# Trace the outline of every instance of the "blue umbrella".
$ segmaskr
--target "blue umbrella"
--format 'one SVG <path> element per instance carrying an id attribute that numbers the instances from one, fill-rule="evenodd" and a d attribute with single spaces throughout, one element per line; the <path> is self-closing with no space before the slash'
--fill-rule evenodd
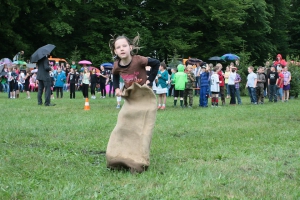
<path id="1" fill-rule="evenodd" d="M 234 54 L 229 53 L 227 54 L 223 54 L 225 55 L 221 56 L 221 59 L 229 61 L 232 61 L 240 59 L 240 57 Z"/>
<path id="2" fill-rule="evenodd" d="M 103 66 L 104 68 L 111 69 L 113 68 L 113 63 L 107 62 L 108 63 L 103 63 L 99 66 Z"/>
<path id="3" fill-rule="evenodd" d="M 211 57 L 207 60 L 214 61 L 222 61 L 224 60 L 220 57 L 218 56 L 215 56 Z"/>

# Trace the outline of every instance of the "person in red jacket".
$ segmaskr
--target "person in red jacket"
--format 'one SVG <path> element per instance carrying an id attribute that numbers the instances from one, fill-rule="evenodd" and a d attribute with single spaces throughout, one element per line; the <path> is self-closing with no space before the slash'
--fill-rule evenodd
<path id="1" fill-rule="evenodd" d="M 219 74 L 219 79 L 220 93 L 222 104 L 223 105 L 225 105 L 225 94 L 224 85 L 225 87 L 224 75 L 222 69 L 222 65 L 223 64 L 219 63 L 215 66 L 218 67 L 219 67 L 218 76 Z"/>
<path id="2" fill-rule="evenodd" d="M 278 54 L 276 58 L 276 62 L 275 60 L 273 64 L 275 67 L 276 69 L 277 67 L 277 65 L 281 65 L 281 66 L 285 67 L 287 63 L 283 58 L 282 60 L 282 55 L 280 54 Z"/>

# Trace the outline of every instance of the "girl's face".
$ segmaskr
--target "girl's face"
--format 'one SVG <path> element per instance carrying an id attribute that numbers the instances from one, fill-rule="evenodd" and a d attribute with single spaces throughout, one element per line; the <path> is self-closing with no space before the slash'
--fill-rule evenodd
<path id="1" fill-rule="evenodd" d="M 101 71 L 104 71 L 104 66 L 102 66 L 100 67 Z"/>
<path id="2" fill-rule="evenodd" d="M 115 48 L 114 53 L 121 59 L 126 59 L 131 57 L 131 54 L 130 53 L 132 49 L 132 47 L 125 38 L 122 38 L 115 41 Z"/>

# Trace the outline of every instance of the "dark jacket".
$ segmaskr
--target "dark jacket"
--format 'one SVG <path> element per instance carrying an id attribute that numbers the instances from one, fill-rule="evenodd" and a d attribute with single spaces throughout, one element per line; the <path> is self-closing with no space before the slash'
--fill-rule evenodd
<path id="1" fill-rule="evenodd" d="M 50 76 L 49 72 L 51 69 L 49 65 L 49 61 L 47 57 L 45 57 L 41 59 L 37 62 L 38 67 L 37 76 L 37 80 L 48 81 L 50 82 Z"/>

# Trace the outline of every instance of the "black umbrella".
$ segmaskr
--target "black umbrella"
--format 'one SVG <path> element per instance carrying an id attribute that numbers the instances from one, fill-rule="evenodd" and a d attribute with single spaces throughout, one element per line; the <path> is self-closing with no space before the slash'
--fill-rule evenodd
<path id="1" fill-rule="evenodd" d="M 187 61 L 187 63 L 193 65 L 199 63 L 199 64 L 203 62 L 202 60 L 195 58 L 189 58 Z"/>
<path id="2" fill-rule="evenodd" d="M 31 56 L 30 62 L 31 61 L 33 63 L 39 62 L 37 61 L 39 60 L 46 56 L 47 55 L 49 55 L 55 47 L 55 45 L 49 44 L 46 45 L 41 47 L 34 52 Z"/>

